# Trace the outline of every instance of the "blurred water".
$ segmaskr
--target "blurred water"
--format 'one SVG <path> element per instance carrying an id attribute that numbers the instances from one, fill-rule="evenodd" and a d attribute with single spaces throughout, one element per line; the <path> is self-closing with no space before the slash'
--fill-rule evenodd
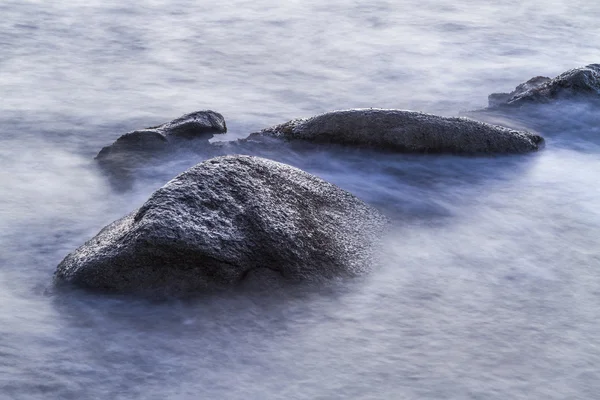
<path id="1" fill-rule="evenodd" d="M 179 172 L 201 160 L 203 155 L 183 151 L 165 163 L 148 167 L 130 191 L 116 192 L 91 158 L 126 130 L 159 124 L 191 111 L 210 108 L 225 114 L 230 131 L 224 138 L 235 139 L 272 124 L 333 109 L 356 107 L 406 108 L 451 115 L 485 106 L 488 93 L 508 90 L 535 75 L 555 76 L 564 70 L 598 61 L 597 28 L 600 6 L 593 2 L 573 1 L 386 1 L 279 2 L 263 0 L 223 2 L 148 1 L 135 5 L 96 0 L 49 2 L 7 0 L 0 7 L 0 399 L 198 399 L 385 399 L 408 398 L 431 399 L 594 399 L 599 391 L 600 263 L 596 241 L 600 234 L 600 167 L 597 106 L 586 104 L 561 104 L 534 114 L 478 116 L 538 131 L 548 138 L 546 149 L 534 155 L 480 158 L 381 154 L 344 149 L 253 149 L 258 154 L 293 164 L 344 187 L 391 216 L 395 229 L 385 240 L 381 266 L 363 278 L 322 287 L 295 287 L 269 293 L 224 293 L 183 301 L 153 302 L 78 292 L 55 294 L 50 283 L 55 266 L 67 254 L 108 223 L 139 206 L 149 194 Z"/>

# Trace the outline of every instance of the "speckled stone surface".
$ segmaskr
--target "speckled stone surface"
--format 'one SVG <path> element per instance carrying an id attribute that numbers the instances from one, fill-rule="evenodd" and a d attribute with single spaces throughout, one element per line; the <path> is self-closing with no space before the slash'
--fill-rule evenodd
<path id="1" fill-rule="evenodd" d="M 207 160 L 182 173 L 155 192 L 141 208 L 107 226 L 96 236 L 66 257 L 58 266 L 55 275 L 55 282 L 68 282 L 85 287 L 121 292 L 142 292 L 172 294 L 188 293 L 205 289 L 235 285 L 262 268 L 277 272 L 284 281 L 316 280 L 358 274 L 370 265 L 374 243 L 387 220 L 381 214 L 351 194 L 302 170 L 266 159 L 247 156 L 226 156 Z"/>
<path id="2" fill-rule="evenodd" d="M 489 154 L 494 153 L 523 153 L 538 150 L 544 139 L 539 135 L 524 131 L 519 131 L 460 117 L 445 117 L 411 111 L 382 109 L 353 109 L 329 112 L 309 118 L 293 120 L 249 135 L 248 140 L 257 140 L 266 136 L 280 138 L 287 140 L 302 140 L 320 143 L 326 143 L 375 148 L 389 151 L 425 153 Z"/>
<path id="3" fill-rule="evenodd" d="M 517 86 L 515 90 L 510 93 L 493 93 L 489 97 L 489 108 L 502 107 L 518 107 L 529 104 L 542 104 L 561 99 L 572 99 L 582 97 L 590 98 L 590 96 L 600 100 L 600 64 L 591 64 L 584 67 L 577 68 L 567 71 L 552 79 L 545 77 L 535 77 L 524 83 Z"/>
<path id="4" fill-rule="evenodd" d="M 101 161 L 120 161 L 135 156 L 135 153 L 143 153 L 159 151 L 168 148 L 170 143 L 179 139 L 198 139 L 206 141 L 208 146 L 208 141 L 215 134 L 227 133 L 227 129 L 224 117 L 219 113 L 209 110 L 204 110 L 184 115 L 172 121 L 161 125 L 127 133 L 118 138 L 112 145 L 103 148 L 95 158 Z"/>

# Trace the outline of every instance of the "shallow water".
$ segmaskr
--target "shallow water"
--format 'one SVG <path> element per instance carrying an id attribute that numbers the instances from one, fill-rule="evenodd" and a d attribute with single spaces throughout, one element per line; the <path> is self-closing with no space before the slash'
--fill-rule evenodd
<path id="1" fill-rule="evenodd" d="M 532 114 L 478 117 L 538 131 L 548 139 L 544 151 L 526 156 L 478 157 L 393 155 L 342 149 L 254 149 L 255 153 L 295 165 L 335 183 L 382 210 L 394 220 L 393 231 L 385 238 L 380 265 L 367 276 L 322 287 L 294 287 L 267 293 L 242 291 L 208 295 L 191 300 L 158 302 L 80 292 L 56 293 L 51 286 L 52 273 L 62 258 L 108 223 L 141 205 L 151 192 L 204 156 L 185 150 L 169 161 L 142 171 L 129 191 L 116 191 L 91 158 L 125 131 L 158 124 L 194 110 L 210 108 L 225 114 L 230 131 L 222 140 L 235 139 L 272 124 L 333 109 L 353 107 L 405 108 L 451 115 L 485 106 L 488 93 L 508 90 L 535 75 L 553 76 L 568 69 L 598 61 L 597 30 L 600 5 L 582 1 L 504 1 L 495 6 L 482 1 L 314 2 L 233 1 L 225 4 L 173 1 L 147 1 L 142 5 L 73 0 L 54 3 L 5 1 L 0 4 L 0 268 L 0 398 L 15 399 L 189 399 L 206 398 L 241 399 L 405 399 L 592 399 L 599 393 L 600 259 L 596 242 L 600 234 L 600 166 L 597 106 L 588 104 L 564 104 Z"/>

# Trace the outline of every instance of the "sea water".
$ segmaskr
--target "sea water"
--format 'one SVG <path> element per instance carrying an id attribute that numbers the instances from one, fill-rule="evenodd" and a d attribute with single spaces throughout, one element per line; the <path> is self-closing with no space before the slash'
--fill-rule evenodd
<path id="1" fill-rule="evenodd" d="M 453 116 L 486 106 L 488 93 L 508 90 L 536 75 L 554 76 L 568 69 L 599 61 L 598 30 L 600 4 L 588 1 L 437 0 L 381 1 L 311 1 L 235 0 L 222 2 L 150 0 L 129 4 L 100 0 L 48 2 L 3 0 L 0 9 L 0 399 L 595 399 L 600 391 L 600 186 L 600 125 L 596 105 L 559 104 L 534 118 L 503 116 L 501 122 L 535 131 L 546 137 L 546 148 L 536 154 L 490 157 L 385 154 L 341 149 L 298 153 L 290 149 L 261 154 L 300 167 L 338 185 L 388 214 L 392 221 L 391 232 L 383 238 L 379 265 L 364 276 L 317 288 L 300 286 L 268 292 L 236 291 L 182 300 L 156 301 L 75 291 L 57 294 L 52 285 L 52 274 L 63 257 L 112 221 L 140 206 L 152 191 L 203 158 L 186 151 L 159 165 L 150 166 L 128 191 L 115 191 L 92 157 L 124 132 L 165 122 L 188 112 L 209 108 L 224 114 L 230 131 L 218 140 L 233 140 L 270 125 L 331 110 L 358 107 L 401 108 Z"/>

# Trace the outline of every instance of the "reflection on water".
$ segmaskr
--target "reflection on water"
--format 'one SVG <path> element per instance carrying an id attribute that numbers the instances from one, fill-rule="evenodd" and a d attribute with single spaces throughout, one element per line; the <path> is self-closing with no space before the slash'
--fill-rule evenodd
<path id="1" fill-rule="evenodd" d="M 488 93 L 508 90 L 535 75 L 555 75 L 567 69 L 597 61 L 595 42 L 580 39 L 595 32 L 600 9 L 594 2 L 504 2 L 494 5 L 477 1 L 371 2 L 367 5 L 352 1 L 281 3 L 241 0 L 222 5 L 160 0 L 129 6 L 114 2 L 0 3 L 0 184 L 0 398 L 132 399 L 262 398 L 453 399 L 595 398 L 598 391 L 600 262 L 596 242 L 600 234 L 600 168 L 597 105 L 568 103 L 505 114 L 475 113 L 474 117 L 534 130 L 546 137 L 546 150 L 525 156 L 474 157 L 400 155 L 298 144 L 280 145 L 227 144 L 212 152 L 188 147 L 135 171 L 130 189 L 118 192 L 92 158 L 103 147 L 128 130 L 159 124 L 190 111 L 208 108 L 224 113 L 233 140 L 269 125 L 333 109 L 364 107 L 410 108 L 449 115 L 484 107 Z M 184 301 L 155 302 L 74 291 L 56 294 L 50 283 L 55 266 L 63 257 L 111 221 L 138 207 L 152 192 L 181 171 L 212 155 L 231 152 L 253 154 L 292 164 L 345 188 L 389 215 L 394 227 L 383 240 L 379 266 L 366 277 L 319 287 L 296 286 L 264 291 L 236 291 L 206 295 Z"/>

